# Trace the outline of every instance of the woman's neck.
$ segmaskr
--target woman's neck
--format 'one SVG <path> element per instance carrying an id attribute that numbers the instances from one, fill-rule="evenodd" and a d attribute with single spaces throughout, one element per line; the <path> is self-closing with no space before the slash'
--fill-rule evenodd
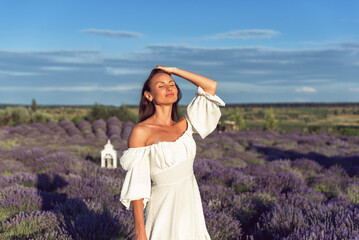
<path id="1" fill-rule="evenodd" d="M 152 116 L 151 119 L 154 124 L 158 125 L 169 126 L 173 125 L 174 120 L 173 122 L 171 115 L 172 113 L 172 104 L 170 105 L 155 105 L 155 112 Z"/>

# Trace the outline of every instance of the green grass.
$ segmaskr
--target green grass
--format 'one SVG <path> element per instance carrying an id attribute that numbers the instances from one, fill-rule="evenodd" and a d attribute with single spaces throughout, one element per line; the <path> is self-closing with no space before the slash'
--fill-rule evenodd
<path id="1" fill-rule="evenodd" d="M 22 144 L 17 140 L 19 139 L 13 138 L 7 138 L 7 139 L 0 141 L 0 148 L 6 150 L 11 150 L 12 148 L 20 146 Z"/>

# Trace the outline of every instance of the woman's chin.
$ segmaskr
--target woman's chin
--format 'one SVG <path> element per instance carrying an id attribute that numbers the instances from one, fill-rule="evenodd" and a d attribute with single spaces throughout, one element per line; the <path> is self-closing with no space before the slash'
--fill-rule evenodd
<path id="1" fill-rule="evenodd" d="M 172 98 L 174 99 L 166 99 L 163 101 L 157 103 L 157 104 L 162 105 L 169 105 L 174 104 L 177 100 L 177 98 Z"/>

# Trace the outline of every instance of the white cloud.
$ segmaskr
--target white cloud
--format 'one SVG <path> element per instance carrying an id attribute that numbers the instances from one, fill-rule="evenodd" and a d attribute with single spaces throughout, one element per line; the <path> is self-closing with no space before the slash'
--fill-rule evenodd
<path id="1" fill-rule="evenodd" d="M 295 98 L 294 101 L 297 102 L 304 102 L 302 103 L 307 102 L 311 102 L 311 100 L 307 98 Z"/>
<path id="2" fill-rule="evenodd" d="M 81 54 L 67 55 L 59 55 L 49 56 L 45 57 L 47 58 L 51 61 L 57 63 L 79 64 L 99 64 L 103 62 L 102 58 L 99 54 L 95 53 L 79 53 Z"/>
<path id="3" fill-rule="evenodd" d="M 338 44 L 342 47 L 347 48 L 358 49 L 359 47 L 359 41 L 349 41 L 351 42 L 347 41 L 349 42 L 341 42 Z"/>
<path id="4" fill-rule="evenodd" d="M 4 51 L 0 51 L 0 80 L 14 86 L 31 86 L 44 84 L 41 89 L 24 87 L 22 91 L 80 91 L 84 92 L 97 91 L 116 91 L 124 90 L 122 84 L 139 84 L 137 90 L 141 88 L 141 83 L 148 75 L 153 67 L 159 64 L 178 67 L 189 71 L 194 72 L 218 81 L 218 87 L 225 96 L 232 102 L 240 101 L 241 95 L 254 101 L 258 99 L 273 99 L 286 101 L 297 96 L 313 96 L 312 101 L 316 100 L 356 98 L 358 91 L 355 89 L 348 91 L 348 86 L 357 87 L 359 68 L 357 64 L 359 60 L 358 50 L 338 45 L 329 45 L 324 49 L 317 48 L 307 49 L 286 49 L 263 47 L 200 47 L 181 45 L 172 45 L 158 44 L 149 46 L 134 52 L 129 52 L 124 55 L 108 57 L 97 51 Z M 91 81 L 96 85 L 122 85 L 118 88 L 114 87 L 103 88 L 92 87 Z M 8 87 L 3 90 L 5 84 L 1 84 L 0 91 L 16 91 Z M 69 85 L 76 83 L 76 87 L 56 87 L 56 85 Z M 12 83 L 15 74 L 24 76 L 16 79 L 17 82 Z M 308 94 L 317 92 L 318 85 L 320 85 L 320 94 Z M 39 76 L 25 76 L 27 74 L 38 74 Z M 187 81 L 179 79 L 179 85 Z M 84 81 L 91 84 L 82 85 Z M 138 74 L 144 74 L 141 78 Z M 296 89 L 297 94 L 293 95 Z M 326 95 L 326 99 L 322 96 Z"/>
<path id="5" fill-rule="evenodd" d="M 141 74 L 147 74 L 147 70 L 135 69 L 118 68 L 114 67 L 105 67 L 106 73 L 117 76 L 120 75 L 124 75 Z"/>
<path id="6" fill-rule="evenodd" d="M 75 71 L 79 69 L 74 67 L 56 66 L 47 66 L 45 67 L 41 67 L 41 69 L 48 71 Z"/>
<path id="7" fill-rule="evenodd" d="M 246 39 L 265 38 L 271 38 L 281 33 L 278 32 L 273 30 L 257 29 L 250 29 L 248 30 L 237 30 L 229 32 L 223 33 L 219 33 L 215 35 L 207 37 L 209 39 Z"/>
<path id="8" fill-rule="evenodd" d="M 319 42 L 313 41 L 305 41 L 299 43 L 305 45 L 322 46 L 337 46 L 343 48 L 354 49 L 358 49 L 359 47 L 359 41 L 323 41 Z"/>
<path id="9" fill-rule="evenodd" d="M 317 91 L 317 90 L 311 87 L 303 87 L 295 89 L 295 92 L 304 93 L 316 93 Z"/>
<path id="10" fill-rule="evenodd" d="M 204 61 L 191 61 L 187 62 L 193 65 L 202 66 L 218 66 L 223 65 L 223 63 L 218 61 L 208 61 L 202 60 Z"/>
<path id="11" fill-rule="evenodd" d="M 269 70 L 261 70 L 257 69 L 259 70 L 244 70 L 236 71 L 241 74 L 256 75 L 265 75 L 272 74 L 273 72 Z"/>
<path id="12" fill-rule="evenodd" d="M 269 80 L 257 81 L 257 84 L 268 84 L 266 85 L 271 84 L 280 84 L 280 83 L 284 84 L 288 81 L 281 79 L 283 80 L 278 80 L 279 79 L 275 80 Z"/>
<path id="13" fill-rule="evenodd" d="M 85 30 L 81 30 L 81 32 L 88 33 L 105 37 L 122 39 L 129 38 L 137 38 L 142 37 L 142 34 L 136 32 L 122 31 L 107 30 L 97 29 L 83 29 Z"/>
<path id="14" fill-rule="evenodd" d="M 40 75 L 40 73 L 32 72 L 28 72 L 12 71 L 4 71 L 0 70 L 0 75 L 13 76 L 33 76 Z"/>
<path id="15" fill-rule="evenodd" d="M 349 88 L 348 90 L 350 91 L 359 92 L 359 87 L 357 88 Z"/>
<path id="16" fill-rule="evenodd" d="M 102 63 L 102 58 L 101 53 L 97 51 L 87 50 L 60 50 L 38 51 L 0 51 L 0 65 L 6 66 L 7 65 L 12 66 L 14 65 L 18 67 L 22 65 L 30 67 L 32 66 L 47 67 L 51 66 L 52 68 L 54 63 L 58 63 L 81 64 L 95 64 Z M 55 67 L 59 67 L 59 64 L 56 64 Z"/>
<path id="17" fill-rule="evenodd" d="M 323 79 L 317 78 L 319 79 L 304 79 L 300 81 L 303 83 L 329 83 L 334 81 L 331 79 Z"/>
<path id="18" fill-rule="evenodd" d="M 1 86 L 0 91 L 5 92 L 46 92 L 51 91 L 70 92 L 93 92 L 97 91 L 108 92 L 122 92 L 132 90 L 137 90 L 141 89 L 141 85 L 128 85 L 126 86 L 122 85 L 118 85 L 116 86 L 110 86 L 106 87 L 96 86 L 69 86 L 47 87 L 26 87 L 8 86 L 2 87 Z"/>
<path id="19" fill-rule="evenodd" d="M 262 59 L 249 59 L 244 61 L 247 61 L 245 62 L 256 63 L 270 63 L 287 64 L 292 64 L 296 62 L 293 60 L 286 60 L 270 59 L 266 59 L 268 60 Z"/>
<path id="20" fill-rule="evenodd" d="M 255 83 L 233 82 L 219 82 L 218 87 L 218 89 L 224 92 L 232 93 L 236 93 L 237 94 L 241 92 L 252 93 L 265 93 L 269 94 L 278 93 L 284 93 L 289 91 L 289 87 L 284 85 L 278 86 L 271 86 L 265 85 L 267 86 L 257 84 Z"/>
<path id="21" fill-rule="evenodd" d="M 299 42 L 299 44 L 306 45 L 310 45 L 319 46 L 328 45 L 328 42 L 324 42 L 308 41 L 303 41 Z"/>

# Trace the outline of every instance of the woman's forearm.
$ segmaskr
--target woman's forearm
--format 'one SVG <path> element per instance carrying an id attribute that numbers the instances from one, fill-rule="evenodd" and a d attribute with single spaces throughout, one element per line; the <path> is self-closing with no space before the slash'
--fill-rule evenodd
<path id="1" fill-rule="evenodd" d="M 213 80 L 203 76 L 191 72 L 176 68 L 175 67 L 172 73 L 187 80 L 191 82 L 197 86 L 199 86 L 206 92 L 210 93 L 211 95 L 215 95 L 217 84 L 217 82 Z"/>
<path id="2" fill-rule="evenodd" d="M 217 82 L 213 80 L 203 76 L 187 71 L 174 67 L 168 67 L 160 65 L 157 65 L 156 69 L 161 69 L 171 74 L 173 74 L 183 78 L 191 82 L 197 86 L 199 86 L 206 92 L 214 96 L 215 94 L 216 89 L 217 85 Z"/>
<path id="3" fill-rule="evenodd" d="M 136 238 L 139 239 L 147 239 L 146 236 L 144 221 L 144 217 L 143 210 L 144 210 L 143 199 L 138 199 L 140 200 L 132 200 L 132 205 L 134 218 L 135 228 Z"/>

